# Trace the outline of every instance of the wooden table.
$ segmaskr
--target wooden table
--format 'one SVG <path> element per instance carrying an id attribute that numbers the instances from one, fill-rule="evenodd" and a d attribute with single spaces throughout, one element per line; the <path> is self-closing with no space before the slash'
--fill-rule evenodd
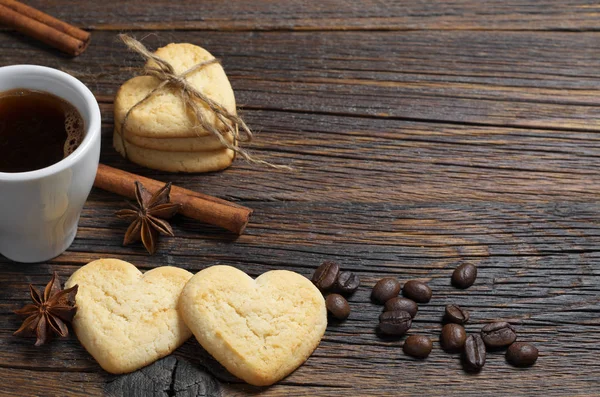
<path id="1" fill-rule="evenodd" d="M 347 322 L 329 327 L 321 344 L 304 366 L 272 388 L 256 388 L 236 381 L 199 356 L 200 346 L 192 339 L 174 354 L 198 366 L 206 365 L 221 382 L 223 395 L 308 396 L 425 395 L 600 395 L 600 203 L 600 76 L 600 4 L 594 0 L 563 0 L 293 1 L 102 1 L 32 0 L 27 3 L 93 32 L 91 47 L 73 60 L 16 33 L 0 30 L 0 65 L 31 63 L 76 71 L 96 95 L 103 113 L 102 163 L 241 203 L 256 209 L 251 224 L 241 238 L 181 216 L 173 220 L 176 238 L 162 238 L 158 254 L 148 257 L 141 246 L 120 246 L 126 225 L 112 215 L 125 204 L 120 196 L 94 189 L 86 205 L 75 242 L 67 252 L 49 263 L 23 266 L 1 258 L 0 395 L 102 396 L 105 385 L 116 378 L 104 372 L 72 336 L 37 349 L 31 340 L 11 337 L 20 320 L 11 312 L 27 301 L 27 284 L 44 285 L 54 269 L 65 278 L 83 264 L 100 257 L 118 257 L 145 269 L 168 264 L 195 271 L 219 263 L 234 265 L 255 276 L 272 269 L 289 269 L 308 276 L 322 260 L 336 260 L 361 276 L 362 287 L 350 300 L 353 312 Z M 297 172 L 272 170 L 238 161 L 227 171 L 202 175 L 168 174 L 138 167 L 122 159 L 111 146 L 113 94 L 142 61 L 116 40 L 118 31 L 130 31 L 152 49 L 170 42 L 191 42 L 207 48 L 224 63 L 246 121 L 257 133 L 251 151 L 273 162 L 293 166 Z M 520 340 L 536 343 L 542 353 L 535 367 L 518 370 L 506 364 L 502 351 L 490 354 L 484 370 L 476 376 L 464 373 L 458 356 L 442 352 L 437 341 L 444 304 L 463 304 L 473 316 L 466 330 L 475 332 L 491 320 L 506 319 L 517 325 Z M 402 354 L 402 339 L 382 339 L 374 333 L 381 307 L 369 302 L 370 289 L 382 276 L 427 280 L 435 293 L 430 304 L 422 305 L 410 333 L 422 333 L 436 340 L 431 357 L 421 362 Z M 466 291 L 454 289 L 449 282 L 453 268 L 462 263 L 478 265 L 478 283 Z"/>

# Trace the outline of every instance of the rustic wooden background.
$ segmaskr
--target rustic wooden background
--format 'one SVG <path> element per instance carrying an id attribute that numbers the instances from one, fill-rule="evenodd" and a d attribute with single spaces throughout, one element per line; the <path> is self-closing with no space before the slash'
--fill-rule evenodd
<path id="1" fill-rule="evenodd" d="M 600 203 L 600 137 L 600 2 L 592 0 L 277 1 L 99 1 L 33 0 L 28 3 L 93 32 L 92 44 L 83 55 L 73 60 L 11 31 L 0 31 L 0 65 L 31 63 L 72 70 L 92 89 L 101 105 L 104 123 L 101 161 L 110 165 L 244 204 L 257 210 L 245 235 L 239 237 L 179 216 L 173 222 L 177 237 L 162 239 L 158 254 L 148 257 L 141 246 L 120 247 L 126 225 L 112 216 L 124 199 L 95 189 L 82 215 L 78 237 L 68 252 L 48 263 L 24 266 L 0 258 L 0 395 L 101 396 L 107 382 L 119 381 L 103 371 L 72 336 L 37 349 L 31 340 L 10 336 L 20 323 L 12 311 L 27 301 L 27 283 L 43 286 L 54 269 L 66 278 L 82 264 L 100 257 L 119 257 L 145 269 L 170 264 L 195 272 L 218 262 L 236 266 L 255 276 L 272 269 L 290 269 L 308 276 L 322 260 L 331 259 L 360 274 L 363 286 L 350 301 L 353 311 L 346 323 L 330 325 L 321 344 L 305 365 L 273 388 L 256 388 L 236 381 L 203 357 L 196 341 L 189 341 L 174 354 L 215 373 L 226 396 L 445 395 L 598 395 L 600 391 Z M 170 42 L 191 42 L 205 47 L 222 60 L 248 124 L 258 132 L 251 151 L 271 161 L 294 166 L 298 172 L 273 171 L 238 161 L 227 171 L 202 175 L 175 175 L 143 169 L 120 158 L 111 146 L 113 94 L 142 62 L 115 39 L 118 31 L 129 31 L 153 49 Z M 472 311 L 471 332 L 489 320 L 506 319 L 517 324 L 521 340 L 534 342 L 542 353 L 535 367 L 517 370 L 506 363 L 502 353 L 491 354 L 483 371 L 476 376 L 463 373 L 458 357 L 441 351 L 437 342 L 443 308 L 446 303 L 459 303 Z M 421 306 L 411 333 L 423 333 L 435 339 L 434 351 L 426 361 L 413 360 L 401 353 L 402 340 L 381 339 L 374 331 L 381 308 L 369 302 L 370 287 L 382 276 L 427 279 L 435 292 L 431 304 Z M 467 291 L 453 289 L 448 282 L 454 266 L 468 262 L 479 266 L 478 283 Z"/>

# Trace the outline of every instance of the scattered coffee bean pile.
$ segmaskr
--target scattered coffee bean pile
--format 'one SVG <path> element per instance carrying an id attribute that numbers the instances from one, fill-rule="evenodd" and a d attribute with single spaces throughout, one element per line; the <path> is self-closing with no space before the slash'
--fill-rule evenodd
<path id="1" fill-rule="evenodd" d="M 432 292 L 427 284 L 416 280 L 411 280 L 405 283 L 403 287 L 396 278 L 389 277 L 379 280 L 372 289 L 371 297 L 373 301 L 380 304 L 384 304 L 384 311 L 379 317 L 379 330 L 386 335 L 402 336 L 412 327 L 412 321 L 418 311 L 418 303 L 426 303 L 430 301 L 432 297 Z M 421 359 L 425 358 L 430 354 L 433 345 L 431 339 L 422 335 L 411 335 L 406 340 L 403 347 L 405 354 Z M 401 290 L 404 297 L 399 296 Z"/>
<path id="2" fill-rule="evenodd" d="M 516 366 L 531 366 L 537 361 L 538 351 L 533 345 L 519 342 L 515 343 L 517 337 L 516 328 L 507 322 L 496 322 L 485 325 L 478 334 L 467 335 L 462 325 L 468 322 L 470 316 L 468 312 L 457 305 L 446 305 L 444 320 L 447 324 L 443 327 L 439 342 L 445 350 L 457 352 L 461 350 L 464 366 L 467 371 L 476 372 L 482 369 L 486 361 L 487 349 L 499 349 L 508 347 L 506 354 L 507 361 Z M 452 275 L 451 282 L 455 287 L 463 289 L 468 288 L 474 284 L 477 276 L 477 268 L 471 264 L 464 264 L 457 267 Z"/>
<path id="3" fill-rule="evenodd" d="M 478 371 L 482 369 L 486 360 L 487 349 L 496 350 L 508 347 L 506 354 L 506 358 L 508 362 L 516 366 L 529 366 L 534 364 L 538 357 L 538 350 L 531 344 L 519 342 L 515 343 L 517 336 L 516 329 L 510 324 L 506 322 L 495 322 L 484 326 L 479 334 L 472 334 L 468 336 L 465 342 L 463 350 L 463 362 L 467 371 Z M 449 308 L 456 305 L 447 305 L 446 312 L 453 309 Z M 442 332 L 442 341 L 444 338 L 444 332 Z M 451 324 L 447 324 L 444 329 L 449 325 Z"/>
<path id="4" fill-rule="evenodd" d="M 472 372 L 480 371 L 485 366 L 487 350 L 507 348 L 506 360 L 514 366 L 531 366 L 537 361 L 539 351 L 530 343 L 516 342 L 517 332 L 513 325 L 506 322 L 498 322 L 486 324 L 479 333 L 467 334 L 464 326 L 470 319 L 470 313 L 457 305 L 451 304 L 445 307 L 444 322 L 440 337 L 440 343 L 443 350 L 453 353 L 461 353 L 465 370 Z M 411 328 L 413 319 L 417 315 L 419 303 L 428 303 L 432 297 L 432 290 L 426 283 L 416 280 L 409 280 L 402 286 L 399 280 L 393 277 L 386 277 L 377 282 L 371 292 L 371 299 L 376 303 L 384 305 L 384 311 L 379 317 L 378 330 L 385 335 L 402 336 Z M 350 307 L 347 301 L 342 295 L 349 295 L 355 292 L 360 284 L 359 277 L 352 272 L 340 270 L 340 265 L 332 261 L 325 261 L 315 271 L 312 278 L 313 283 L 324 293 L 333 292 L 326 295 L 326 306 L 329 313 L 338 320 L 345 320 L 350 315 Z M 404 341 L 403 352 L 412 357 L 423 359 L 430 355 L 433 345 L 431 339 L 422 335 L 411 335 Z M 457 267 L 452 274 L 451 282 L 456 288 L 465 289 L 473 285 L 477 277 L 477 268 L 471 264 L 464 264 Z"/>
<path id="5" fill-rule="evenodd" d="M 469 312 L 457 305 L 451 304 L 446 306 L 444 318 L 445 324 L 442 329 L 440 340 L 443 349 L 450 352 L 462 352 L 463 363 L 465 370 L 472 372 L 481 371 L 486 361 L 487 349 L 499 349 L 509 347 L 506 354 L 507 361 L 516 366 L 527 366 L 532 365 L 537 361 L 538 351 L 533 345 L 524 343 L 514 343 L 517 338 L 516 328 L 507 322 L 496 322 L 485 325 L 478 334 L 467 335 L 463 325 L 467 323 L 470 317 Z M 477 276 L 477 268 L 470 264 L 464 264 L 457 267 L 453 273 L 451 281 L 455 287 L 464 289 L 473 285 Z"/>
<path id="6" fill-rule="evenodd" d="M 348 318 L 351 310 L 348 302 L 343 295 L 351 295 L 357 290 L 360 284 L 360 278 L 352 272 L 348 271 L 340 271 L 340 265 L 333 261 L 324 261 L 315 271 L 312 277 L 312 281 L 319 290 L 323 293 L 327 293 L 326 298 L 326 307 L 330 315 L 338 320 L 344 320 Z"/>

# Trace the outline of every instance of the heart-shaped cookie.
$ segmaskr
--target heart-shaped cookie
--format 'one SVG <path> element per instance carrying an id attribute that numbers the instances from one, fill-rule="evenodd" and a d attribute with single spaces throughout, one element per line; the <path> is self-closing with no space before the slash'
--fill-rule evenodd
<path id="1" fill-rule="evenodd" d="M 287 376 L 305 361 L 319 344 L 327 325 L 327 316 L 325 304 L 322 294 L 307 278 L 290 271 L 280 270 L 264 273 L 255 280 L 240 270 L 229 266 L 214 266 L 203 270 L 190 279 L 182 291 L 178 308 L 184 320 L 202 346 L 231 373 L 253 385 L 260 386 L 270 385 Z"/>
<path id="2" fill-rule="evenodd" d="M 183 287 L 193 275 L 188 271 L 173 267 L 161 267 L 153 269 L 143 274 L 133 265 L 123 261 L 114 259 L 100 259 L 81 267 L 67 281 L 66 288 L 78 284 L 79 288 L 76 298 L 77 312 L 73 321 L 73 326 L 78 338 L 81 343 L 106 371 L 116 374 L 134 371 L 155 361 L 171 353 L 191 336 L 191 332 L 183 321 L 177 310 L 177 302 Z"/>

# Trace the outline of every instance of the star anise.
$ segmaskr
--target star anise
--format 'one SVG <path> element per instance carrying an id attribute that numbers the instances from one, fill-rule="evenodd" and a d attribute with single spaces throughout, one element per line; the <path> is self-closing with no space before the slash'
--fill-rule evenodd
<path id="1" fill-rule="evenodd" d="M 39 346 L 43 344 L 55 333 L 63 337 L 68 336 L 68 329 L 66 324 L 71 322 L 77 310 L 75 306 L 75 296 L 78 290 L 78 284 L 62 291 L 58 276 L 55 271 L 51 280 L 46 286 L 42 295 L 32 284 L 29 285 L 30 293 L 33 304 L 28 304 L 22 308 L 13 312 L 19 315 L 27 316 L 22 325 L 13 335 L 27 337 L 38 337 L 34 346 Z"/>
<path id="2" fill-rule="evenodd" d="M 125 209 L 121 210 L 116 213 L 117 217 L 128 220 L 132 222 L 127 230 L 124 238 L 123 245 L 127 245 L 141 240 L 144 246 L 150 254 L 155 254 L 159 234 L 174 236 L 173 231 L 169 223 L 165 220 L 174 216 L 180 209 L 180 204 L 170 203 L 170 197 L 171 183 L 167 183 L 164 187 L 152 194 L 147 190 L 144 187 L 140 182 L 136 181 L 136 192 L 137 206 L 129 203 L 132 209 Z"/>

